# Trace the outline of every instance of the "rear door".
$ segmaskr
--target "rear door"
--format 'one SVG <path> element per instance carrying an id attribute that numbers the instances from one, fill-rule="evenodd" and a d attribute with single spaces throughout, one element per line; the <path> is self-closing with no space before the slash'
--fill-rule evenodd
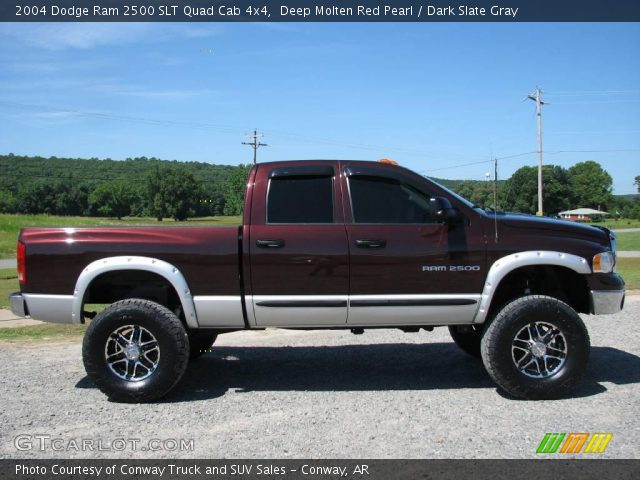
<path id="1" fill-rule="evenodd" d="M 342 212 L 341 184 L 336 179 L 337 163 L 302 162 L 298 164 L 265 164 L 259 166 L 253 193 L 249 245 L 251 285 L 251 305 L 255 326 L 323 326 L 344 325 L 347 320 L 348 284 L 349 274 L 347 237 Z"/>
<path id="2" fill-rule="evenodd" d="M 446 225 L 436 222 L 431 209 L 431 198 L 441 193 L 424 179 L 400 168 L 350 165 L 344 169 L 349 192 L 347 229 L 350 252 L 350 294 L 349 325 L 396 325 L 470 323 L 477 308 L 482 284 L 485 249 L 479 223 L 470 226 L 468 221 L 455 225 Z"/>

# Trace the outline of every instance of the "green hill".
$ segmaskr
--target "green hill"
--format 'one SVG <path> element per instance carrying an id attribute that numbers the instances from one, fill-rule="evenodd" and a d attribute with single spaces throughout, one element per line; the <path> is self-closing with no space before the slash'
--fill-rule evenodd
<path id="1" fill-rule="evenodd" d="M 228 165 L 217 165 L 200 162 L 187 162 L 169 161 L 146 157 L 130 158 L 120 161 L 109 159 L 89 159 L 9 155 L 0 155 L 0 211 L 22 213 L 48 213 L 62 215 L 82 215 L 97 214 L 89 210 L 88 197 L 100 184 L 113 181 L 124 181 L 143 196 L 147 175 L 156 166 L 178 166 L 190 172 L 199 182 L 203 201 L 197 212 L 199 216 L 223 214 L 228 179 L 239 167 Z M 41 203 L 41 208 L 33 203 Z"/>

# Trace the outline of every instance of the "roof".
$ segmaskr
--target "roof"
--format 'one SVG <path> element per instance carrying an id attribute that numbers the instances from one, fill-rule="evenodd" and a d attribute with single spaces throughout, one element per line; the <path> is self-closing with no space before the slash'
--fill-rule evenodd
<path id="1" fill-rule="evenodd" d="M 559 212 L 559 215 L 609 215 L 609 213 L 604 211 L 597 210 L 589 208 L 577 208 L 579 209 L 570 210 Z"/>

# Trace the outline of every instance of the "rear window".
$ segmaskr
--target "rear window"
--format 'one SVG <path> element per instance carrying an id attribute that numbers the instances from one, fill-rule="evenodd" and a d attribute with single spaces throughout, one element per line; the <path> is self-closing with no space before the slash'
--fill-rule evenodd
<path id="1" fill-rule="evenodd" d="M 333 223 L 334 219 L 333 196 L 333 177 L 325 176 L 287 176 L 271 178 L 270 180 L 267 197 L 267 223 L 283 223 L 287 224 L 296 223 Z"/>

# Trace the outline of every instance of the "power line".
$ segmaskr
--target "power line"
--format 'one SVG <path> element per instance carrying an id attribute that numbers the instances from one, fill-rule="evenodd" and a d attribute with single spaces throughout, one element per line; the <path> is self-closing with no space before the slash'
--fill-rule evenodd
<path id="1" fill-rule="evenodd" d="M 78 110 L 72 109 L 64 109 L 40 105 L 19 103 L 0 100 L 0 105 L 4 105 L 17 108 L 42 109 L 54 112 L 71 113 L 75 115 L 115 120 L 128 121 L 155 125 L 178 126 L 184 127 L 217 130 L 227 133 L 236 133 L 247 130 L 241 127 L 227 125 L 193 122 L 186 122 L 148 118 Z M 344 143 L 324 138 L 316 138 L 298 134 L 276 130 L 270 130 L 266 133 L 297 139 L 304 142 L 332 145 L 356 149 L 398 151 L 426 156 L 426 153 L 408 149 L 365 144 Z M 600 149 L 598 150 L 567 150 L 543 151 L 547 154 L 578 153 L 638 152 L 640 149 Z M 422 172 L 432 172 L 490 163 L 493 160 L 484 160 L 480 161 L 470 162 L 432 169 L 425 170 Z M 531 151 L 496 158 L 498 160 L 505 160 L 533 154 L 538 151 Z M 245 142 L 251 145 L 252 142 Z"/>
<path id="2" fill-rule="evenodd" d="M 454 165 L 432 169 L 422 170 L 425 172 L 432 172 L 464 167 L 484 164 L 493 163 L 494 159 L 484 160 Z M 503 160 L 516 158 L 537 153 L 537 151 L 531 151 L 506 156 L 500 157 L 495 157 L 495 160 Z"/>
<path id="3" fill-rule="evenodd" d="M 511 159 L 524 156 L 531 155 L 537 153 L 537 151 L 528 151 L 530 152 L 525 152 L 517 154 L 507 156 L 499 157 L 495 158 L 498 160 L 502 160 Z"/>
<path id="4" fill-rule="evenodd" d="M 120 115 L 108 113 L 92 112 L 74 109 L 60 108 L 41 105 L 20 103 L 0 100 L 0 105 L 25 109 L 42 109 L 53 112 L 67 113 L 79 116 L 111 120 L 125 121 L 151 125 L 170 126 L 217 130 L 224 133 L 234 133 L 244 132 L 248 129 L 245 127 L 197 122 L 187 122 L 157 119 L 152 118 Z M 278 130 L 267 130 L 265 133 L 282 137 L 286 137 L 308 143 L 329 145 L 361 150 L 397 152 L 426 156 L 427 152 L 397 147 L 392 147 L 376 145 L 340 142 L 331 139 L 311 137 L 295 133 Z M 429 152 L 434 155 L 443 152 Z"/>
<path id="5" fill-rule="evenodd" d="M 640 94 L 640 90 L 611 90 L 607 91 L 585 91 L 581 92 L 579 91 L 557 92 L 549 92 L 545 91 L 545 94 L 552 96 L 598 96 L 621 95 L 636 95 Z"/>
<path id="6" fill-rule="evenodd" d="M 605 153 L 628 152 L 640 152 L 640 149 L 603 149 L 599 150 L 565 150 L 545 151 L 545 153 L 550 154 L 573 153 Z"/>
<path id="7" fill-rule="evenodd" d="M 52 112 L 69 113 L 74 115 L 106 119 L 126 121 L 155 125 L 176 126 L 180 126 L 192 128 L 199 128 L 214 129 L 222 131 L 226 133 L 236 133 L 245 129 L 238 127 L 227 126 L 214 124 L 175 121 L 169 120 L 162 120 L 150 118 L 120 115 L 105 113 L 84 111 L 72 109 L 64 109 L 39 105 L 18 103 L 14 102 L 0 101 L 0 105 L 5 105 L 18 108 L 22 108 L 41 109 L 48 110 Z"/>
<path id="8" fill-rule="evenodd" d="M 346 143 L 324 138 L 310 137 L 303 135 L 293 133 L 289 133 L 277 130 L 267 130 L 266 133 L 299 140 L 304 142 L 308 142 L 317 144 L 321 144 L 344 147 L 354 149 L 375 151 L 378 152 L 382 151 L 389 152 L 405 153 L 417 155 L 426 156 L 427 152 L 399 147 L 391 147 L 378 145 L 357 143 Z M 430 154 L 440 154 L 444 152 L 431 151 Z"/>
<path id="9" fill-rule="evenodd" d="M 631 152 L 640 152 L 640 149 L 595 149 L 593 150 L 544 150 L 543 153 L 553 155 L 568 153 L 608 153 Z M 477 165 L 493 163 L 493 160 L 483 160 L 479 161 L 453 165 L 431 169 L 423 170 L 423 172 L 432 172 L 453 169 Z M 498 157 L 496 157 L 496 160 L 502 161 L 530 155 L 537 154 L 538 150 Z"/>
<path id="10" fill-rule="evenodd" d="M 458 168 L 462 168 L 462 167 L 478 165 L 490 163 L 493 161 L 491 160 L 481 160 L 483 161 L 479 161 L 462 164 L 454 165 L 450 166 L 424 170 L 424 172 L 433 172 L 451 169 Z"/>
<path id="11" fill-rule="evenodd" d="M 573 131 L 556 131 L 551 134 L 558 135 L 610 135 L 621 134 L 640 133 L 640 129 L 631 129 L 629 130 L 613 130 L 605 131 L 607 130 L 595 131 L 577 131 L 579 130 Z"/>
<path id="12" fill-rule="evenodd" d="M 636 99 L 614 100 L 601 100 L 581 101 L 573 102 L 575 101 L 563 102 L 558 102 L 554 101 L 552 105 L 562 105 L 560 106 L 569 105 L 582 105 L 605 104 L 624 104 L 635 103 L 640 102 L 640 98 Z"/>

